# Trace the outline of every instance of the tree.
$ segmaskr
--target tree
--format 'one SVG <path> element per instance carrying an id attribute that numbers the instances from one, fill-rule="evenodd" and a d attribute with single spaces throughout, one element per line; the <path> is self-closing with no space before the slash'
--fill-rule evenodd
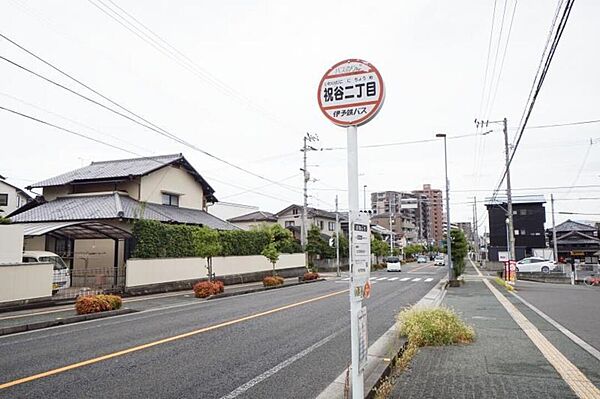
<path id="1" fill-rule="evenodd" d="M 193 230 L 192 234 L 196 256 L 207 258 L 207 265 L 209 280 L 213 280 L 214 276 L 212 266 L 212 257 L 217 256 L 221 251 L 220 237 L 218 231 L 205 227 L 201 227 Z"/>
<path id="2" fill-rule="evenodd" d="M 393 256 L 400 256 L 402 252 L 401 249 L 396 247 L 396 248 L 393 249 Z"/>
<path id="3" fill-rule="evenodd" d="M 404 249 L 404 252 L 406 257 L 411 258 L 416 254 L 421 253 L 425 251 L 425 247 L 423 245 L 419 244 L 409 244 L 411 245 L 407 245 Z"/>
<path id="4" fill-rule="evenodd" d="M 275 242 L 271 242 L 264 248 L 261 254 L 267 258 L 272 264 L 273 269 L 272 271 L 272 275 L 275 276 L 276 274 L 275 270 L 275 266 L 279 258 L 280 253 L 277 249 Z"/>
<path id="5" fill-rule="evenodd" d="M 307 242 L 305 250 L 308 255 L 308 267 L 316 270 L 314 260 L 315 262 L 317 255 L 321 258 L 332 258 L 335 253 L 333 249 L 329 245 L 328 241 L 321 236 L 321 232 L 318 226 L 313 224 L 310 228 L 307 235 Z"/>
<path id="6" fill-rule="evenodd" d="M 303 252 L 300 243 L 293 238 L 293 235 L 290 230 L 287 229 L 278 224 L 274 224 L 272 225 L 262 225 L 256 229 L 266 232 L 269 236 L 270 242 L 274 243 L 278 252 L 283 253 L 296 253 Z"/>
<path id="7" fill-rule="evenodd" d="M 452 229 L 450 234 L 451 238 L 451 243 L 452 261 L 454 273 L 454 280 L 464 273 L 465 266 L 465 258 L 468 253 L 468 244 L 465 235 L 463 231 L 459 229 Z M 447 249 L 445 252 L 447 253 Z"/>
<path id="8" fill-rule="evenodd" d="M 371 253 L 376 256 L 376 261 L 379 265 L 380 261 L 379 258 L 388 254 L 390 250 L 389 245 L 378 236 L 374 234 L 371 240 Z"/>
<path id="9" fill-rule="evenodd" d="M 349 242 L 347 237 L 342 233 L 340 233 L 339 236 L 339 248 L 340 258 L 347 258 L 349 255 Z M 337 240 L 335 234 L 333 237 L 333 249 L 336 250 L 338 245 Z"/>

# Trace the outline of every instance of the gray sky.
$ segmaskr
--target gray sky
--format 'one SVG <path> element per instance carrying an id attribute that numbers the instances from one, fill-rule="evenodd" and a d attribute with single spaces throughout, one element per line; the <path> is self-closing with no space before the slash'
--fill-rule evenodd
<path id="1" fill-rule="evenodd" d="M 144 155 L 182 152 L 215 189 L 220 200 L 260 206 L 262 210 L 279 211 L 291 202 L 302 203 L 301 148 L 303 132 L 317 133 L 321 140 L 314 147 L 345 147 L 345 130 L 330 123 L 319 111 L 316 98 L 318 81 L 331 65 L 346 58 L 363 58 L 378 67 L 386 84 L 386 101 L 377 117 L 359 129 L 359 146 L 430 139 L 438 132 L 472 136 L 448 141 L 452 212 L 455 222 L 472 219 L 471 197 L 489 195 L 500 178 L 504 158 L 501 126 L 486 136 L 475 136 L 474 117 L 494 119 L 508 118 L 512 141 L 538 65 L 556 7 L 556 0 L 519 1 L 502 70 L 500 66 L 514 1 L 508 0 L 496 65 L 497 36 L 505 2 L 498 0 L 488 75 L 495 82 L 482 93 L 494 1 L 379 1 L 372 4 L 356 1 L 113 1 L 192 61 L 193 66 L 166 56 L 103 13 L 99 0 L 74 2 L 6 0 L 0 5 L 0 32 L 156 124 L 200 148 L 286 186 L 275 185 L 232 168 L 108 112 L 0 60 L 0 106 L 9 107 Z M 555 193 L 557 211 L 600 213 L 600 124 L 526 130 L 512 167 L 514 188 L 596 185 L 585 189 L 516 190 L 515 194 Z M 530 121 L 529 126 L 599 119 L 600 57 L 600 1 L 577 0 Z M 15 185 L 24 186 L 98 160 L 127 158 L 133 155 L 0 111 L 1 141 L 0 173 Z M 419 189 L 424 182 L 443 189 L 443 144 L 439 142 L 366 148 L 359 153 L 360 186 L 367 185 L 369 191 Z M 311 205 L 331 209 L 339 193 L 341 208 L 347 208 L 345 150 L 310 152 L 311 176 L 319 180 L 310 185 Z M 71 82 L 0 38 L 0 55 L 76 89 Z M 600 215 L 558 215 L 558 219 L 600 219 Z"/>

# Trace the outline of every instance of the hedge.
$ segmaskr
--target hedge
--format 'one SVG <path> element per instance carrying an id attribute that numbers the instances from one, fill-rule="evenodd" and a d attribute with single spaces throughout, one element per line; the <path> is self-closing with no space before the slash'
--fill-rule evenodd
<path id="1" fill-rule="evenodd" d="M 152 220 L 137 220 L 134 225 L 133 235 L 136 242 L 133 256 L 137 258 L 162 258 L 199 257 L 197 246 L 194 239 L 194 231 L 204 227 L 167 224 Z M 235 256 L 260 255 L 263 250 L 270 242 L 269 233 L 263 230 L 253 230 L 249 231 L 237 230 L 230 231 L 219 231 L 220 253 L 216 256 Z M 278 244 L 280 245 L 279 251 L 285 253 L 292 253 L 301 252 L 301 247 L 295 242 Z"/>

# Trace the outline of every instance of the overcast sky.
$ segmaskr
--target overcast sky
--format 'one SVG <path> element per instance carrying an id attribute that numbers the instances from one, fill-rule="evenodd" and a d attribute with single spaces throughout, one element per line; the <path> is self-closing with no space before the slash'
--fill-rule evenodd
<path id="1" fill-rule="evenodd" d="M 472 220 L 472 196 L 488 197 L 500 178 L 504 161 L 502 127 L 493 124 L 493 132 L 481 137 L 472 120 L 508 118 L 512 142 L 556 11 L 556 0 L 521 1 L 517 5 L 503 67 L 501 62 L 515 0 L 497 0 L 491 50 L 489 44 L 494 1 L 301 1 L 116 1 L 45 1 L 5 0 L 0 5 L 0 32 L 21 45 L 176 136 L 208 152 L 283 185 L 277 185 L 238 170 L 122 118 L 50 84 L 0 59 L 0 104 L 142 155 L 182 153 L 215 189 L 219 200 L 253 205 L 272 212 L 302 201 L 301 146 L 304 132 L 318 134 L 317 148 L 345 147 L 345 129 L 333 125 L 319 111 L 316 94 L 319 80 L 330 66 L 346 58 L 361 58 L 376 65 L 386 84 L 386 101 L 377 117 L 358 130 L 360 146 L 388 143 L 382 147 L 361 149 L 359 155 L 360 186 L 370 191 L 419 189 L 425 182 L 444 189 L 442 141 L 403 145 L 390 144 L 433 138 L 437 132 L 469 136 L 448 141 L 452 216 L 454 221 Z M 600 123 L 564 127 L 526 130 L 512 166 L 513 187 L 520 189 L 592 185 L 596 187 L 566 189 L 518 190 L 514 194 L 555 194 L 557 211 L 600 214 Z M 600 53 L 600 1 L 577 0 L 529 124 L 533 126 L 600 119 Z M 0 110 L 1 143 L 0 172 L 9 182 L 22 187 L 95 161 L 133 157 L 130 153 L 77 137 Z M 340 208 L 347 208 L 345 149 L 308 153 L 311 176 L 318 181 L 310 184 L 310 205 L 332 210 L 336 194 L 340 195 Z M 0 55 L 102 102 L 95 96 L 0 38 Z M 105 14 L 109 5 L 126 19 L 125 11 L 160 37 L 152 46 Z M 568 218 L 599 220 L 597 215 L 556 215 L 559 222 Z M 488 84 L 484 91 L 484 78 L 489 50 Z M 169 57 L 156 43 L 174 48 Z M 500 25 L 503 33 L 496 57 Z"/>

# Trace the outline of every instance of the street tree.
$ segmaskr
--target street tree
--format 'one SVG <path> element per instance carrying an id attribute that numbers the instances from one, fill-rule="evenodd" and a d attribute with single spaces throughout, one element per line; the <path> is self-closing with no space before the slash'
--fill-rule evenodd
<path id="1" fill-rule="evenodd" d="M 465 258 L 468 253 L 468 243 L 466 239 L 465 235 L 463 231 L 459 229 L 452 229 L 450 235 L 451 233 L 451 239 L 452 261 L 454 273 L 454 279 L 458 278 L 458 277 L 464 273 L 465 265 Z M 447 252 L 447 247 L 444 252 L 448 253 Z"/>
<path id="2" fill-rule="evenodd" d="M 377 235 L 373 235 L 371 242 L 371 252 L 376 258 L 376 263 L 379 264 L 380 262 L 380 257 L 384 256 L 389 254 L 390 248 L 388 244 L 384 241 Z"/>
<path id="3" fill-rule="evenodd" d="M 220 237 L 218 231 L 205 227 L 201 227 L 193 230 L 192 234 L 194 245 L 194 250 L 197 256 L 206 258 L 207 262 L 208 276 L 211 281 L 214 279 L 214 275 L 212 265 L 212 257 L 219 255 L 221 251 Z"/>
<path id="4" fill-rule="evenodd" d="M 275 268 L 276 264 L 279 259 L 280 254 L 275 243 L 271 242 L 265 247 L 261 253 L 264 256 L 272 263 L 272 275 L 274 276 L 276 275 Z"/>

